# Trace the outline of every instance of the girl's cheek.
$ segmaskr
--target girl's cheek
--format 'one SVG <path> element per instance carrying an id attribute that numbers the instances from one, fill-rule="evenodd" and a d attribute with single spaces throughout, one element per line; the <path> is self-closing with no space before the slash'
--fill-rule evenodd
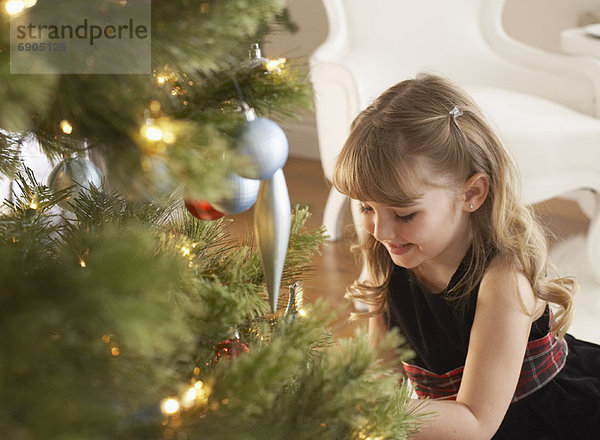
<path id="1" fill-rule="evenodd" d="M 412 240 L 416 241 L 421 239 L 423 234 L 423 229 L 424 225 L 422 219 L 415 219 L 410 222 L 403 225 L 402 224 L 401 233 L 407 241 L 412 241 Z"/>
<path id="2" fill-rule="evenodd" d="M 374 222 L 366 217 L 367 216 L 363 216 L 362 223 L 363 228 L 370 234 L 373 234 L 374 230 Z"/>

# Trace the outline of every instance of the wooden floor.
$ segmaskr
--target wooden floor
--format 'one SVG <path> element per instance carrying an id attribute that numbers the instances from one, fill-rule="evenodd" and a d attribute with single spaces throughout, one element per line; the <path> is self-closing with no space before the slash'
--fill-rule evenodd
<path id="1" fill-rule="evenodd" d="M 322 247 L 321 254 L 315 257 L 315 274 L 302 281 L 305 296 L 309 301 L 320 297 L 326 299 L 338 317 L 333 329 L 334 335 L 338 337 L 351 336 L 357 326 L 366 324 L 362 322 L 348 322 L 351 306 L 344 298 L 345 288 L 351 284 L 360 271 L 359 265 L 349 249 L 353 228 L 349 211 L 346 216 L 346 221 L 348 233 L 343 240 L 328 243 Z M 326 182 L 319 162 L 305 159 L 289 158 L 284 170 L 292 205 L 299 204 L 309 206 L 312 215 L 307 224 L 308 229 L 320 227 L 330 185 Z M 588 225 L 587 219 L 575 202 L 559 199 L 554 199 L 534 207 L 542 221 L 555 236 L 553 241 L 557 241 L 570 235 L 585 232 Z M 231 216 L 234 220 L 232 230 L 233 234 L 240 235 L 252 231 L 253 212 L 250 210 L 242 214 Z"/>

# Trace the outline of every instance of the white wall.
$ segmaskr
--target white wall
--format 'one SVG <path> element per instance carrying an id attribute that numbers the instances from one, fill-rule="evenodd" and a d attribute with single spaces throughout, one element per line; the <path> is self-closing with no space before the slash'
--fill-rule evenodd
<path id="1" fill-rule="evenodd" d="M 600 2 L 596 0 L 506 0 L 503 18 L 503 24 L 507 33 L 516 39 L 546 50 L 560 52 L 559 45 L 559 37 L 560 31 L 567 28 L 585 25 L 600 21 Z"/>
<path id="2" fill-rule="evenodd" d="M 271 36 L 263 51 L 265 56 L 272 58 L 280 57 L 293 58 L 299 58 L 307 63 L 310 55 L 327 37 L 328 27 L 326 15 L 321 0 L 287 0 L 288 6 L 292 20 L 299 26 L 299 30 L 296 34 L 282 33 Z M 302 118 L 300 121 L 293 121 L 281 124 L 287 135 L 290 145 L 290 156 L 319 160 L 318 145 L 314 112 L 308 111 L 301 114 Z"/>

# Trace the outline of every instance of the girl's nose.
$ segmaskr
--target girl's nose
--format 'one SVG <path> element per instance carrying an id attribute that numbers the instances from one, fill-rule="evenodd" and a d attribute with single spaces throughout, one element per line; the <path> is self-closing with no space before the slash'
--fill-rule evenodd
<path id="1" fill-rule="evenodd" d="M 393 240 L 395 236 L 394 224 L 389 219 L 382 215 L 375 215 L 373 221 L 373 229 L 372 234 L 378 241 L 382 241 Z"/>

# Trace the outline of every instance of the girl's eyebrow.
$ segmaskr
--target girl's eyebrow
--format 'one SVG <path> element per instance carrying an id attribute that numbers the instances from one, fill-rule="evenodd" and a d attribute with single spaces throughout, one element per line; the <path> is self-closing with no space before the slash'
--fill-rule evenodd
<path id="1" fill-rule="evenodd" d="M 415 206 L 404 206 L 400 207 L 391 207 L 391 209 L 395 212 L 399 213 L 403 215 L 410 213 L 417 211 L 416 210 Z"/>
<path id="2" fill-rule="evenodd" d="M 421 199 L 414 199 L 416 200 L 406 201 L 400 202 L 389 206 L 400 209 L 405 209 L 412 208 L 419 204 L 420 200 Z"/>

